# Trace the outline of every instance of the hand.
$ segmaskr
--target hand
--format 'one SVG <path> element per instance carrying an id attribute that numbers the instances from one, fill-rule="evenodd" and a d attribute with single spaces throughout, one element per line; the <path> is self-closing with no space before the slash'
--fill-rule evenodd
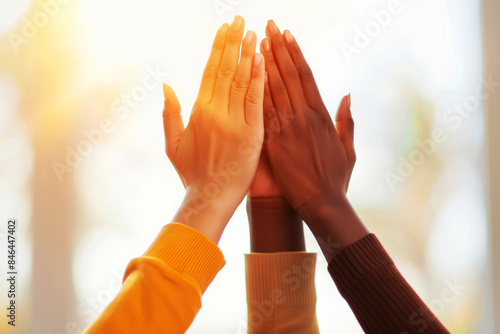
<path id="1" fill-rule="evenodd" d="M 255 172 L 260 154 L 263 137 L 263 126 L 262 113 L 264 78 L 264 63 L 261 54 L 255 54 L 256 36 L 253 31 L 248 31 L 241 48 L 241 58 L 239 62 L 240 46 L 244 29 L 244 19 L 237 15 L 231 25 L 224 24 L 217 32 L 203 76 L 198 96 L 194 104 L 189 122 L 185 130 L 180 113 L 180 106 L 177 98 L 169 86 L 164 85 L 165 104 L 163 115 L 167 155 L 174 166 L 186 189 L 186 196 L 182 205 L 173 220 L 177 222 L 189 225 L 199 230 L 212 240 L 217 243 L 227 223 L 248 190 Z"/>
<path id="2" fill-rule="evenodd" d="M 311 71 L 296 41 L 288 30 L 282 35 L 273 21 L 269 21 L 266 30 L 267 37 L 261 42 L 261 51 L 265 59 L 274 111 L 264 113 L 265 135 L 265 150 L 279 189 L 290 204 L 305 221 L 317 238 L 324 238 L 329 236 L 342 245 L 364 236 L 367 232 L 349 205 L 345 195 L 356 158 L 353 143 L 353 123 L 350 111 L 350 96 L 344 96 L 336 116 L 337 130 L 323 102 Z M 344 224 L 333 220 L 339 212 L 343 212 L 350 217 L 350 226 L 346 230 Z M 343 205 L 341 210 L 337 205 Z"/>

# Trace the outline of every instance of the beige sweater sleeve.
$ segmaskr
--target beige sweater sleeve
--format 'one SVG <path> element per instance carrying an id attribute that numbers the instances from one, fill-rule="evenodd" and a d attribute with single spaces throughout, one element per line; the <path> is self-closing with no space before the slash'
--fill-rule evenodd
<path id="1" fill-rule="evenodd" d="M 282 253 L 251 253 L 245 255 L 247 300 L 248 310 L 248 334 L 255 334 L 271 333 L 275 334 L 288 333 L 306 333 L 310 334 L 319 333 L 316 316 L 316 294 L 314 281 L 316 262 L 316 253 L 296 252 L 284 252 Z"/>

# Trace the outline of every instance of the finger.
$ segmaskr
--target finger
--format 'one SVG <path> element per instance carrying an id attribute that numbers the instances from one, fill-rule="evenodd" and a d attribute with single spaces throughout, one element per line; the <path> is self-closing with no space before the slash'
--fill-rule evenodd
<path id="1" fill-rule="evenodd" d="M 273 20 L 269 20 L 266 29 L 266 36 L 270 38 L 273 55 L 281 74 L 281 77 L 287 89 L 293 108 L 300 108 L 306 103 L 299 76 L 295 66 L 291 58 L 288 50 L 284 42 L 283 37 Z"/>
<path id="2" fill-rule="evenodd" d="M 231 87 L 238 65 L 240 50 L 240 46 L 243 34 L 244 26 L 244 19 L 240 16 L 235 16 L 233 23 L 231 25 L 227 34 L 225 47 L 221 62 L 219 67 L 212 101 L 223 109 L 228 106 Z"/>
<path id="3" fill-rule="evenodd" d="M 304 94 L 308 105 L 315 109 L 320 109 L 323 105 L 320 93 L 315 81 L 313 74 L 298 44 L 292 34 L 287 30 L 285 30 L 284 35 L 285 42 L 292 60 L 298 73 Z"/>
<path id="4" fill-rule="evenodd" d="M 264 84 L 264 75 L 265 63 L 261 54 L 258 53 L 254 56 L 252 72 L 252 76 L 249 88 L 246 95 L 245 112 L 245 119 L 247 124 L 254 129 L 263 128 L 263 110 Z"/>
<path id="5" fill-rule="evenodd" d="M 264 128 L 264 143 L 267 143 L 273 140 L 275 136 L 281 134 L 281 129 L 278 116 L 272 100 L 272 98 L 269 86 L 269 82 L 268 77 L 266 71 L 264 79 L 264 101 L 263 106 Z"/>
<path id="6" fill-rule="evenodd" d="M 346 153 L 347 158 L 351 171 L 354 166 L 356 158 L 353 140 L 354 138 L 354 122 L 351 114 L 350 107 L 350 94 L 343 98 L 340 104 L 336 115 L 335 122 L 335 126 L 337 133 Z"/>
<path id="7" fill-rule="evenodd" d="M 182 118 L 180 113 L 181 111 L 180 104 L 175 94 L 170 86 L 163 84 L 163 89 L 165 101 L 164 100 L 163 121 L 166 145 L 166 153 L 169 158 L 175 156 L 181 138 L 184 131 L 184 126 Z"/>
<path id="8" fill-rule="evenodd" d="M 270 90 L 269 85 L 269 81 L 267 72 L 265 72 L 264 79 L 264 96 L 263 109 L 264 113 L 272 113 L 276 114 L 276 109 L 275 109 Z"/>
<path id="9" fill-rule="evenodd" d="M 256 34 L 252 31 L 248 31 L 242 45 L 241 57 L 235 77 L 232 83 L 230 99 L 230 113 L 233 108 L 236 110 L 243 110 L 245 103 L 245 99 L 251 79 L 252 71 L 252 64 L 254 60 L 256 45 Z"/>
<path id="10" fill-rule="evenodd" d="M 260 48 L 265 60 L 265 65 L 268 76 L 268 81 L 273 103 L 281 123 L 285 124 L 289 119 L 293 118 L 293 109 L 291 105 L 286 87 L 281 77 L 280 72 L 274 59 L 270 44 L 270 40 L 267 37 L 262 40 Z"/>
<path id="11" fill-rule="evenodd" d="M 219 29 L 216 34 L 212 47 L 209 58 L 203 73 L 202 80 L 200 87 L 199 93 L 199 97 L 205 101 L 210 102 L 213 94 L 217 77 L 217 73 L 221 62 L 226 42 L 226 38 L 229 25 L 225 22 Z"/>

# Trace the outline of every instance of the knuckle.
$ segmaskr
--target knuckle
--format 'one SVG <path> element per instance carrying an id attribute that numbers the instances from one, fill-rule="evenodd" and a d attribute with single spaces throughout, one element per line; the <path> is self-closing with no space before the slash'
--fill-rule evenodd
<path id="1" fill-rule="evenodd" d="M 267 117 L 264 122 L 265 129 L 265 133 L 269 135 L 281 134 L 282 132 L 282 128 L 281 123 L 279 117 L 276 112 L 271 117 Z"/>
<path id="2" fill-rule="evenodd" d="M 283 126 L 286 126 L 295 120 L 295 115 L 291 107 L 285 107 L 280 110 L 279 118 Z"/>
<path id="3" fill-rule="evenodd" d="M 349 117 L 345 120 L 347 128 L 350 132 L 352 136 L 353 132 L 354 134 L 354 129 L 355 125 L 354 121 L 352 117 Z"/>
<path id="4" fill-rule="evenodd" d="M 303 66 L 302 66 L 298 69 L 298 73 L 301 80 L 307 81 L 311 81 L 314 80 L 314 77 L 312 72 L 309 66 L 305 65 Z"/>
<path id="5" fill-rule="evenodd" d="M 281 35 L 279 35 L 272 39 L 272 44 L 276 49 L 282 51 L 280 50 L 286 49 L 286 47 L 282 39 Z"/>
<path id="6" fill-rule="evenodd" d="M 247 102 L 251 104 L 259 104 L 261 101 L 261 95 L 257 92 L 253 90 L 252 90 L 247 93 L 246 98 Z"/>
<path id="7" fill-rule="evenodd" d="M 234 76 L 235 70 L 234 66 L 233 66 L 230 64 L 222 64 L 218 71 L 218 76 L 222 77 L 223 78 L 231 78 Z"/>
<path id="8" fill-rule="evenodd" d="M 162 112 L 162 115 L 163 119 L 168 119 L 174 116 L 177 116 L 180 112 L 177 110 L 173 109 L 168 106 L 167 107 L 167 102 L 165 102 L 164 108 Z"/>
<path id="9" fill-rule="evenodd" d="M 173 112 L 167 108 L 163 108 L 165 109 L 163 110 L 162 115 L 163 119 L 167 120 L 167 122 L 169 117 L 170 119 L 170 115 L 171 116 Z"/>
<path id="10" fill-rule="evenodd" d="M 286 67 L 285 65 L 284 72 L 285 76 L 291 78 L 297 78 L 297 72 L 295 67 L 291 65 L 287 65 Z"/>
<path id="11" fill-rule="evenodd" d="M 265 111 L 265 115 L 267 119 L 272 119 L 276 117 L 276 118 L 278 117 L 276 111 L 277 110 L 271 109 Z"/>
<path id="12" fill-rule="evenodd" d="M 279 94 L 285 93 L 286 91 L 285 87 L 283 83 L 284 82 L 278 81 L 274 83 L 273 82 L 272 86 L 275 92 Z"/>
<path id="13" fill-rule="evenodd" d="M 222 51 L 224 49 L 225 45 L 225 40 L 222 38 L 217 38 L 214 42 L 212 48 L 213 50 Z"/>
<path id="14" fill-rule="evenodd" d="M 233 84 L 233 88 L 238 91 L 245 91 L 249 86 L 249 80 L 246 78 L 239 76 L 238 78 L 238 76 L 234 79 Z"/>
<path id="15" fill-rule="evenodd" d="M 300 48 L 297 43 L 292 43 L 291 48 L 292 53 L 297 57 L 302 58 L 303 58 L 302 52 Z"/>
<path id="16" fill-rule="evenodd" d="M 229 33 L 227 37 L 227 43 L 228 43 L 234 46 L 235 45 L 239 45 L 241 42 L 241 37 L 237 34 L 233 33 Z"/>
<path id="17" fill-rule="evenodd" d="M 207 66 L 204 70 L 203 74 L 203 78 L 207 80 L 211 80 L 216 78 L 217 76 L 217 71 L 214 67 L 210 66 Z"/>
<path id="18" fill-rule="evenodd" d="M 241 50 L 241 52 L 242 58 L 253 59 L 253 57 L 255 54 L 255 48 L 247 45 L 244 45 Z"/>

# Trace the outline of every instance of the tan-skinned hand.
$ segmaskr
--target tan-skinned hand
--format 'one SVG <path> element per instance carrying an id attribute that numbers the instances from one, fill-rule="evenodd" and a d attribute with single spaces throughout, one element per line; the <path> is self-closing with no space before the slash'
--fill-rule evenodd
<path id="1" fill-rule="evenodd" d="M 208 62 L 204 71 L 198 96 L 194 104 L 189 122 L 185 130 L 180 113 L 180 105 L 172 89 L 164 84 L 165 105 L 163 115 L 167 154 L 179 175 L 186 189 L 186 196 L 173 221 L 186 224 L 199 230 L 212 240 L 217 243 L 227 223 L 249 188 L 256 170 L 263 138 L 263 120 L 262 112 L 264 81 L 264 63 L 262 55 L 255 54 L 256 36 L 253 31 L 248 31 L 243 43 L 244 19 L 237 15 L 231 25 L 224 24 L 217 32 Z"/>

